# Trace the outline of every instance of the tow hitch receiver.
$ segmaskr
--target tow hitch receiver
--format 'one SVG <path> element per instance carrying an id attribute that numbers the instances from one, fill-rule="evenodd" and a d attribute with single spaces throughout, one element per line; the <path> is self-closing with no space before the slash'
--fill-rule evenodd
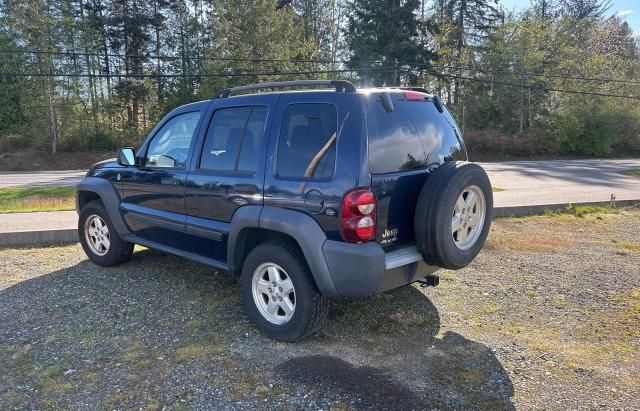
<path id="1" fill-rule="evenodd" d="M 435 275 L 427 275 L 423 280 L 419 280 L 417 281 L 421 284 L 419 285 L 424 288 L 429 287 L 434 287 L 439 285 L 439 276 Z"/>

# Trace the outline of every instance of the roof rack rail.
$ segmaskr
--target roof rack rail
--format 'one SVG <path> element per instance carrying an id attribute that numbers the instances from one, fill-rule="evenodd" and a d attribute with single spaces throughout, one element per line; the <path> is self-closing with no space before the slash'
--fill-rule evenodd
<path id="1" fill-rule="evenodd" d="M 269 82 L 255 84 L 230 88 L 225 89 L 215 94 L 211 99 L 217 99 L 228 98 L 232 92 L 233 93 L 244 91 L 272 88 L 283 88 L 303 86 L 315 86 L 334 87 L 336 92 L 356 92 L 356 87 L 351 82 L 344 80 L 298 80 L 296 81 L 291 81 Z"/>
<path id="2" fill-rule="evenodd" d="M 415 91 L 424 93 L 429 94 L 433 94 L 427 90 L 427 89 L 423 87 L 413 86 L 386 86 L 384 87 L 376 87 L 374 88 L 381 89 L 400 90 Z"/>

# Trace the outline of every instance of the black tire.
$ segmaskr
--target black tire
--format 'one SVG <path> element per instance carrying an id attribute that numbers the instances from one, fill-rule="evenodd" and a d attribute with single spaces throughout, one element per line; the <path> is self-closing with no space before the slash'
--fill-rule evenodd
<path id="1" fill-rule="evenodd" d="M 243 301 L 248 318 L 261 332 L 274 339 L 292 342 L 306 337 L 318 330 L 327 316 L 330 301 L 320 293 L 316 286 L 309 268 L 304 257 L 296 246 L 288 241 L 274 240 L 259 245 L 249 252 L 243 264 L 241 278 Z M 275 324 L 271 322 L 261 313 L 253 296 L 252 282 L 254 274 L 259 267 L 267 263 L 275 264 L 282 268 L 292 282 L 295 289 L 295 306 L 292 317 L 286 322 L 282 324 Z"/>
<path id="2" fill-rule="evenodd" d="M 83 206 L 79 214 L 78 229 L 79 240 L 85 252 L 89 259 L 98 265 L 105 267 L 114 266 L 126 262 L 130 260 L 133 252 L 134 244 L 121 239 L 109 217 L 101 201 L 95 200 Z M 103 255 L 98 254 L 88 242 L 89 240 L 85 232 L 87 220 L 94 216 L 99 216 L 104 222 L 108 230 L 109 242 L 109 247 Z"/>
<path id="3" fill-rule="evenodd" d="M 418 198 L 414 221 L 415 236 L 417 245 L 425 261 L 429 264 L 449 269 L 460 269 L 468 265 L 477 255 L 485 243 L 491 224 L 493 201 L 491 183 L 485 171 L 477 164 L 459 161 L 445 163 L 437 168 L 432 174 L 428 176 Z M 474 242 L 466 249 L 462 249 L 457 246 L 452 233 L 452 218 L 456 202 L 465 190 L 473 186 L 479 188 L 484 197 L 485 203 L 485 210 L 483 224 Z"/>

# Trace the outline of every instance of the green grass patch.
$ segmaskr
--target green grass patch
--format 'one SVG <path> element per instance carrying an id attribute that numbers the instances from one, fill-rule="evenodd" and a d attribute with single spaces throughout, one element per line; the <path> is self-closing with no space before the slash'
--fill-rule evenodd
<path id="1" fill-rule="evenodd" d="M 600 213 L 616 213 L 619 211 L 613 207 L 607 206 L 592 206 L 586 205 L 578 206 L 570 204 L 567 208 L 567 212 L 576 216 L 581 217 L 587 214 Z"/>
<path id="2" fill-rule="evenodd" d="M 640 178 L 640 170 L 628 170 L 630 171 L 625 171 L 621 173 L 628 176 L 630 176 L 636 177 Z"/>
<path id="3" fill-rule="evenodd" d="M 556 211 L 554 210 L 545 210 L 544 215 L 549 217 L 554 216 L 570 214 L 579 217 L 583 217 L 588 214 L 600 213 L 605 214 L 615 214 L 619 212 L 619 209 L 608 206 L 579 205 L 578 205 L 570 204 L 563 210 Z"/>
<path id="4" fill-rule="evenodd" d="M 194 343 L 190 344 L 184 345 L 176 349 L 175 354 L 175 358 L 179 361 L 186 361 L 199 358 L 210 357 L 216 357 L 226 351 L 226 347 L 220 344 L 211 344 L 205 343 L 201 344 Z"/>
<path id="5" fill-rule="evenodd" d="M 640 252 L 640 242 L 624 241 L 622 242 L 616 243 L 619 247 L 627 250 L 636 251 Z"/>
<path id="6" fill-rule="evenodd" d="M 41 211 L 52 211 L 73 210 L 75 207 L 75 188 L 71 186 L 65 186 L 63 187 L 14 188 L 0 188 L 0 213 L 30 212 Z"/>
<path id="7" fill-rule="evenodd" d="M 492 187 L 492 192 L 500 192 L 504 191 L 504 189 L 499 187 L 493 186 Z"/>

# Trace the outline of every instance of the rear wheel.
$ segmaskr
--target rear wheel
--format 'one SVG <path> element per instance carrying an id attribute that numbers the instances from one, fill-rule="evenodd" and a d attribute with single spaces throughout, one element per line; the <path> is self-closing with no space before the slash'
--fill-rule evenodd
<path id="1" fill-rule="evenodd" d="M 116 265 L 130 260 L 133 252 L 134 244 L 126 241 L 122 240 L 115 230 L 111 221 L 103 205 L 100 201 L 96 200 L 88 203 L 82 208 L 79 216 L 78 231 L 80 242 L 87 256 L 96 264 L 107 267 Z"/>
<path id="2" fill-rule="evenodd" d="M 296 246 L 286 241 L 274 241 L 258 245 L 246 257 L 242 271 L 242 289 L 244 304 L 248 317 L 259 330 L 272 338 L 287 341 L 295 341 L 310 335 L 320 327 L 328 312 L 328 299 L 320 294 L 314 282 L 306 261 Z"/>
<path id="3" fill-rule="evenodd" d="M 460 269 L 469 264 L 476 256 L 484 245 L 490 228 L 493 203 L 491 185 L 486 172 L 476 164 L 465 162 L 448 162 L 437 168 L 426 180 L 417 203 L 414 225 L 417 245 L 427 263 L 449 269 Z"/>

